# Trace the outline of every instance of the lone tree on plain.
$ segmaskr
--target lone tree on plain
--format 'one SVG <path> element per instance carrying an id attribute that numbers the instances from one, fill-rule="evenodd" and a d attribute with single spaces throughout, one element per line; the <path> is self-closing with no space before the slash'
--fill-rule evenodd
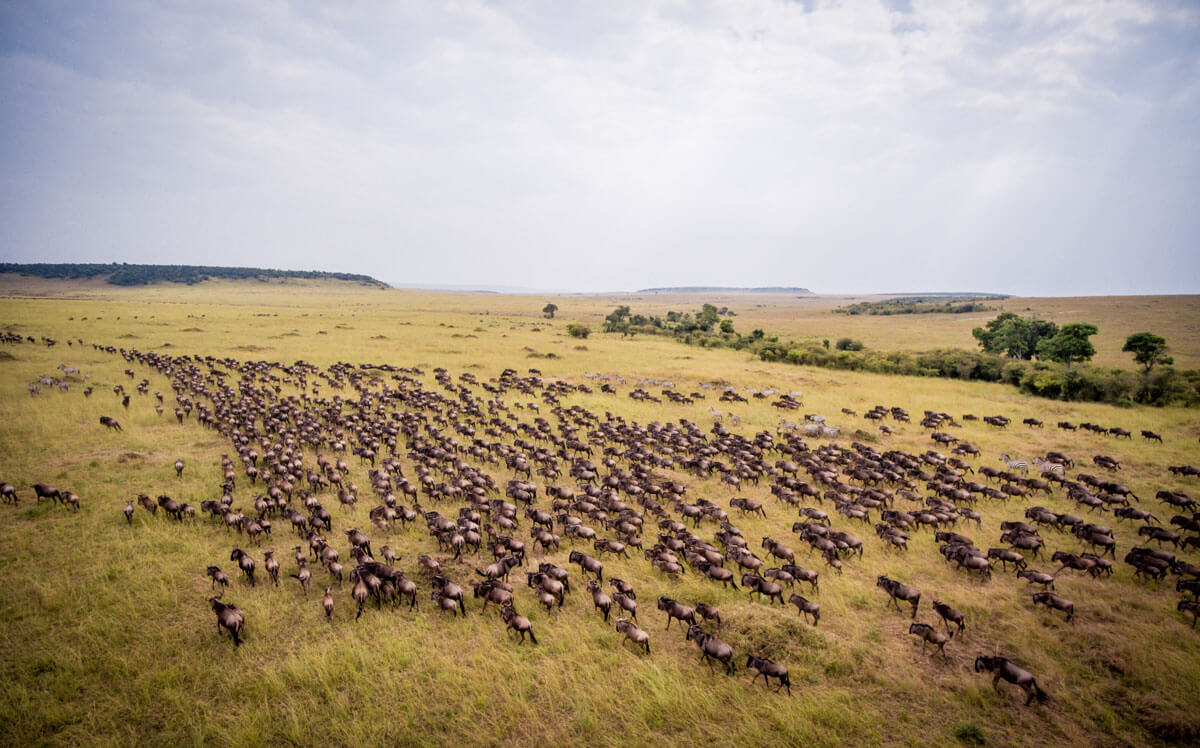
<path id="1" fill-rule="evenodd" d="M 1090 360 L 1097 353 L 1089 338 L 1098 333 L 1098 327 L 1089 323 L 1070 323 L 1062 326 L 1054 336 L 1038 343 L 1037 353 L 1040 358 L 1065 364 L 1069 370 L 1072 363 Z"/>
<path id="2" fill-rule="evenodd" d="M 1174 363 L 1167 346 L 1165 338 L 1148 332 L 1141 332 L 1129 335 L 1121 351 L 1134 353 L 1134 361 L 1144 366 L 1144 372 L 1148 374 L 1155 364 L 1170 365 Z"/>
<path id="3" fill-rule="evenodd" d="M 553 319 L 555 313 L 558 309 L 557 305 L 551 302 L 546 304 L 543 308 L 542 311 L 546 318 Z"/>

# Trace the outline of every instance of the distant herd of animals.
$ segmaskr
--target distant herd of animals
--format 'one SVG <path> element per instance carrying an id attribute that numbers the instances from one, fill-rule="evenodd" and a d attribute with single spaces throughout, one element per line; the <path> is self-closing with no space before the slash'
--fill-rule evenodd
<path id="1" fill-rule="evenodd" d="M 307 598 L 318 566 L 327 577 L 320 606 L 330 620 L 337 604 L 334 591 L 348 580 L 356 621 L 371 604 L 417 607 L 422 585 L 436 609 L 455 617 L 467 614 L 466 587 L 484 611 L 493 604 L 510 637 L 540 641 L 518 606 L 561 608 L 581 580 L 598 616 L 615 627 L 616 641 L 650 657 L 651 635 L 640 627 L 637 590 L 622 578 L 605 577 L 604 556 L 631 560 L 631 547 L 665 582 L 691 572 L 769 605 L 795 605 L 801 619 L 820 625 L 820 602 L 790 591 L 807 584 L 806 595 L 818 599 L 820 571 L 798 565 L 799 553 L 777 537 L 745 538 L 734 517 L 768 516 L 762 502 L 738 495 L 721 504 L 689 497 L 688 487 L 666 471 L 719 480 L 732 493 L 765 480 L 776 502 L 799 515 L 790 530 L 828 570 L 840 574 L 844 564 L 866 563 L 862 539 L 835 527 L 828 511 L 872 529 L 889 552 L 906 553 L 911 536 L 928 530 L 946 563 L 983 582 L 999 567 L 1034 587 L 1029 602 L 1074 619 L 1077 605 L 1054 591 L 1056 576 L 1070 570 L 1098 580 L 1112 575 L 1118 547 L 1111 527 L 1034 505 L 1000 525 L 999 545 L 983 549 L 953 527 L 983 528 L 976 506 L 981 499 L 1027 504 L 1060 488 L 1086 514 L 1109 513 L 1118 521 L 1141 523 L 1136 534 L 1152 544 L 1129 548 L 1122 558 L 1140 578 L 1157 582 L 1174 575 L 1178 610 L 1195 624 L 1200 614 L 1200 569 L 1180 555 L 1200 549 L 1200 513 L 1190 495 L 1161 489 L 1155 498 L 1171 515 L 1165 525 L 1130 489 L 1116 481 L 1121 461 L 1105 454 L 1091 457 L 1101 476 L 1075 472 L 1075 459 L 1056 450 L 1028 461 L 1001 454 L 992 465 L 971 466 L 981 450 L 944 430 L 963 426 L 947 413 L 926 412 L 919 424 L 952 453 L 883 451 L 863 442 L 834 443 L 842 432 L 814 413 L 747 436 L 728 429 L 729 415 L 714 411 L 710 428 L 688 421 L 640 424 L 609 412 L 597 413 L 562 399 L 592 388 L 509 369 L 489 380 L 434 368 L 432 386 L 421 369 L 379 364 L 291 364 L 93 347 L 165 377 L 174 393 L 174 416 L 180 425 L 191 420 L 228 438 L 232 453 L 219 461 L 219 492 L 195 506 L 169 497 L 140 494 L 121 509 L 131 525 L 138 508 L 180 522 L 202 516 L 258 548 L 281 521 L 298 537 L 291 560 L 261 550 L 261 563 L 271 585 L 293 578 Z M 655 606 L 694 643 L 703 661 L 733 674 L 740 656 L 721 638 L 722 613 L 713 605 L 684 602 L 662 593 Z M 936 656 L 967 626 L 966 616 L 938 599 L 930 605 L 939 624 L 917 621 L 923 593 L 916 584 L 879 575 L 875 583 L 895 609 L 910 608 L 909 633 Z M 359 527 L 338 528 L 323 499 L 352 509 L 362 492 L 349 476 L 348 453 L 367 469 L 371 527 L 398 547 L 379 546 Z M 217 560 L 205 572 L 217 594 L 208 599 L 218 629 L 240 647 L 248 621 L 245 611 L 222 598 L 231 581 Z M 1032 673 L 1002 656 L 979 654 L 973 668 L 1021 688 L 1028 704 L 1047 697 Z M 394 530 L 421 522 L 443 557 L 419 554 L 412 576 L 396 565 L 408 550 Z M 758 652 L 746 652 L 745 664 L 770 687 L 791 692 L 788 668 Z M 234 547 L 228 560 L 252 587 L 260 564 L 246 548 Z M 80 509 L 80 497 L 48 484 L 34 483 L 34 497 Z M 878 406 L 864 415 L 886 435 L 893 430 L 881 421 L 910 422 L 903 408 Z M 790 412 L 801 408 L 800 393 L 761 389 L 753 393 Z M 44 384 L 65 391 L 79 369 L 61 365 L 62 379 L 46 377 L 28 388 L 36 397 Z M 1062 422 L 1058 427 L 1132 439 L 1128 430 Z M 476 581 L 453 580 L 450 573 L 486 553 L 491 560 L 471 562 Z M 566 545 L 570 547 L 566 569 L 544 559 Z M 1195 466 L 1169 467 L 1181 480 L 1200 476 Z M 16 504 L 18 488 L 3 482 L 0 497 Z M 1046 543 L 1071 539 L 1076 548 L 1049 552 Z M 1048 556 L 1059 569 L 1045 572 L 1029 565 Z M 1011 419 L 988 415 L 981 421 L 1002 430 Z M 127 410 L 131 397 L 120 384 L 111 388 Z M 510 580 L 517 568 L 524 570 L 527 593 Z M 659 382 L 668 401 L 676 402 L 673 383 Z M 117 419 L 103 416 L 105 430 L 123 431 Z M 629 396 L 661 402 L 639 386 Z M 149 396 L 150 380 L 142 377 L 135 390 Z M 155 410 L 162 416 L 165 396 L 154 392 Z M 721 401 L 746 400 L 728 387 Z M 332 540 L 346 536 L 345 560 Z M 180 478 L 187 464 L 181 458 L 172 466 Z M 1161 435 L 1142 430 L 1143 438 L 1161 443 Z M 1041 420 L 1026 418 L 1028 428 L 1043 428 Z M 601 392 L 617 392 L 607 377 Z M 26 342 L 8 333 L 1 342 Z"/>

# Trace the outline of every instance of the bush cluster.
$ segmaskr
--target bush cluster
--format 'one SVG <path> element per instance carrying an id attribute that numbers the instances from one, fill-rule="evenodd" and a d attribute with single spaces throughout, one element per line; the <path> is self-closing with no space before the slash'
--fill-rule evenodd
<path id="1" fill-rule="evenodd" d="M 1176 370 L 1166 365 L 1161 353 L 1166 343 L 1155 348 L 1164 364 L 1141 373 L 1095 366 L 1069 366 L 1083 358 L 1079 351 L 1096 328 L 1083 322 L 1065 325 L 1062 330 L 1051 323 L 1024 320 L 1012 314 L 1003 314 L 983 332 L 990 343 L 992 333 L 1013 338 L 991 345 L 992 351 L 945 348 L 919 352 L 868 350 L 854 338 L 839 338 L 831 349 L 829 341 L 787 342 L 757 329 L 747 336 L 734 331 L 731 320 L 720 320 L 725 310 L 706 304 L 696 314 L 671 312 L 664 317 L 635 314 L 628 305 L 619 307 L 605 319 L 604 332 L 637 333 L 671 336 L 686 344 L 700 347 L 746 350 L 757 355 L 761 360 L 842 370 L 1005 383 L 1033 395 L 1055 399 L 1129 404 L 1200 406 L 1200 370 Z M 1034 356 L 1038 344 L 1052 340 L 1066 352 L 1061 355 L 1041 344 L 1046 360 L 1035 361 L 1023 356 Z M 1014 353 L 1011 348 L 1018 343 L 1027 348 Z"/>
<path id="2" fill-rule="evenodd" d="M 1029 394 L 1055 399 L 1128 404 L 1200 406 L 1200 370 L 1177 370 L 1167 366 L 1142 374 L 1126 370 L 1094 366 L 1067 368 L 1059 364 L 1013 360 L 999 355 L 953 348 L 919 352 L 830 350 L 816 344 L 794 345 L 776 341 L 762 346 L 757 352 L 762 360 L 854 371 L 1007 383 Z"/>

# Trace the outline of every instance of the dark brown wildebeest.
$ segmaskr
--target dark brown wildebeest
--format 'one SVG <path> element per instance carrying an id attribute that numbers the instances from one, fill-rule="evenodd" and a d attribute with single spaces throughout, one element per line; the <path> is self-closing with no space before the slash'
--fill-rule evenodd
<path id="1" fill-rule="evenodd" d="M 765 685 L 769 688 L 770 678 L 775 678 L 779 680 L 779 686 L 774 690 L 778 692 L 786 687 L 790 697 L 790 678 L 787 668 L 767 658 L 753 655 L 747 655 L 746 667 L 755 669 L 757 673 L 752 680 L 752 684 L 761 675 L 764 679 Z"/>
<path id="2" fill-rule="evenodd" d="M 538 644 L 529 619 L 524 616 L 518 614 L 510 602 L 501 609 L 501 617 L 506 623 L 509 629 L 520 634 L 520 643 L 524 642 L 527 633 L 530 640 L 534 645 Z"/>
<path id="3" fill-rule="evenodd" d="M 33 487 L 37 500 L 39 503 L 44 499 L 48 498 L 53 500 L 62 501 L 63 497 L 62 491 L 55 487 L 40 483 L 35 483 Z"/>
<path id="4" fill-rule="evenodd" d="M 1023 689 L 1027 695 L 1025 705 L 1029 706 L 1035 698 L 1042 702 L 1047 700 L 1047 695 L 1038 685 L 1032 674 L 1003 657 L 991 657 L 980 655 L 975 659 L 974 668 L 977 673 L 986 671 L 993 673 L 993 687 L 999 693 L 998 683 L 1002 679 Z"/>
<path id="5" fill-rule="evenodd" d="M 1041 604 L 1048 607 L 1062 611 L 1067 614 L 1065 620 L 1069 622 L 1073 619 L 1074 613 L 1074 603 L 1060 596 L 1053 592 L 1045 591 L 1032 594 L 1032 600 L 1035 605 Z"/>
<path id="6" fill-rule="evenodd" d="M 936 631 L 930 624 L 922 623 L 912 623 L 909 629 L 909 633 L 920 637 L 922 641 L 922 652 L 924 653 L 927 644 L 934 644 L 936 648 L 934 652 L 941 652 L 944 658 L 948 659 L 943 646 L 952 638 L 953 634 L 949 632 L 945 634 Z"/>
<path id="7" fill-rule="evenodd" d="M 627 619 L 619 619 L 616 623 L 616 631 L 625 635 L 625 640 L 631 641 L 635 645 L 641 645 L 648 656 L 650 654 L 649 637 L 647 633 L 639 628 Z"/>
<path id="8" fill-rule="evenodd" d="M 667 612 L 667 627 L 668 631 L 672 619 L 677 619 L 683 622 L 688 622 L 692 627 L 696 625 L 695 611 L 690 607 L 682 604 L 670 598 L 663 596 L 659 596 L 657 603 L 658 609 Z"/>
<path id="9" fill-rule="evenodd" d="M 791 604 L 796 605 L 801 616 L 807 621 L 807 616 L 812 614 L 814 626 L 818 625 L 820 617 L 820 604 L 812 602 L 797 594 L 792 594 L 788 601 Z"/>
<path id="10" fill-rule="evenodd" d="M 220 602 L 219 595 L 209 599 L 211 607 L 217 617 L 217 628 L 219 635 L 222 629 L 228 630 L 232 636 L 236 647 L 244 641 L 240 637 L 240 633 L 244 625 L 244 613 L 233 604 Z"/>
<path id="11" fill-rule="evenodd" d="M 726 643 L 718 639 L 713 635 L 706 632 L 698 625 L 693 624 L 689 627 L 686 637 L 687 641 L 695 641 L 700 650 L 702 659 L 706 661 L 711 670 L 713 659 L 725 664 L 729 675 L 734 675 L 735 667 L 733 660 L 733 649 Z"/>
<path id="12" fill-rule="evenodd" d="M 877 578 L 877 586 L 886 590 L 890 597 L 890 603 L 900 610 L 897 600 L 903 600 L 912 604 L 912 616 L 914 620 L 919 604 L 921 594 L 918 590 L 882 575 Z"/>

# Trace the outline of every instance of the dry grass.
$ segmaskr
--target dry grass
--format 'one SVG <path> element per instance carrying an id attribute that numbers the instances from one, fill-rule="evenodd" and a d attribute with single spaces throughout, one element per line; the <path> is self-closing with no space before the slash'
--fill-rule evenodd
<path id="1" fill-rule="evenodd" d="M 347 589 L 339 591 L 333 625 L 322 620 L 317 573 L 309 600 L 294 586 L 248 588 L 236 579 L 227 595 L 248 613 L 247 644 L 237 651 L 215 632 L 203 568 L 213 562 L 230 571 L 229 550 L 241 541 L 204 521 L 182 527 L 139 511 L 131 528 L 119 512 L 135 492 L 164 493 L 195 503 L 214 494 L 219 456 L 230 446 L 213 432 L 154 414 L 152 397 L 135 395 L 127 414 L 110 391 L 128 365 L 118 357 L 61 344 L 6 346 L 13 359 L 0 361 L 0 478 L 17 484 L 23 503 L 0 508 L 0 617 L 1 733 L 9 744 L 518 744 L 741 743 L 755 745 L 942 744 L 978 734 L 990 744 L 1139 744 L 1200 737 L 1200 637 L 1174 611 L 1174 590 L 1138 582 L 1122 563 L 1111 581 L 1062 575 L 1058 591 L 1078 604 L 1074 624 L 1029 605 L 1026 585 L 1005 574 L 981 585 L 944 565 L 927 533 L 914 537 L 909 554 L 888 553 L 866 527 L 834 523 L 864 539 L 865 557 L 833 576 L 788 531 L 795 517 L 758 485 L 740 493 L 766 502 L 769 517 L 736 519 L 752 543 L 768 533 L 798 550 L 799 564 L 822 569 L 820 627 L 801 623 L 793 608 L 774 609 L 688 575 L 676 583 L 651 572 L 643 560 L 604 560 L 606 574 L 634 582 L 654 654 L 640 657 L 621 642 L 577 590 L 563 609 L 548 616 L 520 589 L 517 606 L 531 619 L 541 646 L 517 646 L 493 612 L 448 620 L 423 599 L 417 612 L 368 610 L 356 624 Z M 685 418 L 707 424 L 710 400 L 691 406 L 632 402 L 625 395 L 637 375 L 675 379 L 686 392 L 709 380 L 805 391 L 806 412 L 824 413 L 850 433 L 867 422 L 840 415 L 840 408 L 898 404 L 918 415 L 923 409 L 1090 421 L 1160 431 L 1166 445 L 1010 427 L 1005 433 L 970 423 L 962 431 L 993 465 L 1000 451 L 1028 457 L 1056 448 L 1084 459 L 1104 451 L 1127 466 L 1121 479 L 1145 499 L 1160 488 L 1200 491 L 1166 472 L 1166 465 L 1200 462 L 1196 413 L 1179 409 L 1127 409 L 1029 399 L 999 385 L 865 375 L 765 364 L 737 352 L 693 349 L 665 340 L 592 335 L 583 351 L 565 333 L 567 322 L 597 320 L 619 301 L 609 297 L 560 297 L 558 319 L 541 319 L 541 297 L 370 291 L 331 284 L 214 283 L 192 288 L 119 289 L 81 284 L 42 289 L 47 297 L 0 300 L 0 322 L 20 332 L 184 353 L 327 363 L 345 360 L 470 370 L 483 380 L 510 366 L 582 383 L 584 371 L 620 372 L 631 381 L 618 395 L 575 395 L 567 402 L 645 422 Z M 768 694 L 740 668 L 737 679 L 709 673 L 681 634 L 663 632 L 656 595 L 718 604 L 727 622 L 722 635 L 737 651 L 762 650 L 791 668 L 794 696 Z M 949 661 L 923 656 L 907 632 L 908 618 L 886 607 L 873 579 L 882 572 L 901 578 L 925 592 L 919 619 L 932 620 L 928 601 L 936 596 L 967 613 L 968 631 L 948 645 Z M 1053 698 L 1046 706 L 1024 709 L 1009 690 L 998 696 L 969 668 L 976 652 L 1002 652 L 1032 669 Z M 80 366 L 98 387 L 89 400 L 77 391 L 28 397 L 24 384 L 62 362 Z M 982 547 L 998 544 L 998 522 L 1021 515 L 1022 505 L 983 505 L 983 528 L 958 528 Z M 33 502 L 30 484 L 55 482 L 84 497 L 80 514 Z M 422 530 L 413 527 L 388 539 L 410 571 L 416 555 L 437 550 Z M 744 432 L 773 427 L 780 415 L 764 401 L 734 406 Z M 907 426 L 875 446 L 918 452 L 934 446 L 919 427 Z M 732 493 L 714 482 L 679 474 L 690 494 L 726 504 Z M 902 325 L 906 339 L 920 339 L 928 316 L 852 319 Z M 351 514 L 335 513 L 335 529 L 367 525 L 365 499 Z M 739 310 L 738 329 L 770 325 L 771 311 Z M 273 545 L 289 571 L 293 541 L 278 522 Z M 1117 526 L 1119 554 L 1135 543 L 1134 526 Z M 107 433 L 96 421 L 106 413 L 122 420 L 124 433 Z M 480 559 L 445 566 L 462 583 Z M 1050 549 L 1078 550 L 1074 538 L 1050 535 Z M 1076 510 L 1062 495 L 1037 501 L 1058 511 Z M 166 380 L 138 367 L 155 389 L 171 395 Z M 366 486 L 366 470 L 351 459 L 352 479 Z M 181 455 L 189 463 L 179 482 L 171 465 Z M 1200 344 L 1195 334 L 1175 343 L 1177 352 Z M 237 503 L 248 503 L 252 490 L 240 485 Z M 527 348 L 562 358 L 529 359 Z M 1148 498 L 1142 504 L 1169 516 L 1164 506 Z M 550 558 L 566 566 L 567 547 Z"/>

